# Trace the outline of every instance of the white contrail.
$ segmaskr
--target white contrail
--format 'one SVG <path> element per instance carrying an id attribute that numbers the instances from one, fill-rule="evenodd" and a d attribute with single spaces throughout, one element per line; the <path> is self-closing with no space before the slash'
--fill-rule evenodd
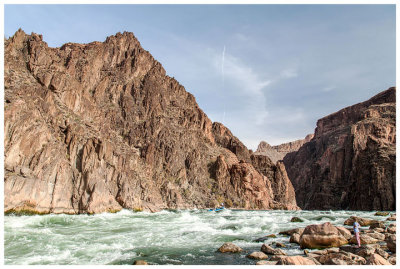
<path id="1" fill-rule="evenodd" d="M 224 91 L 224 70 L 225 54 L 226 49 L 225 44 L 223 49 L 222 56 L 222 81 L 223 83 L 222 87 L 222 91 Z M 223 102 L 224 106 L 223 111 L 223 116 L 222 123 L 224 123 L 225 119 L 225 99 Z"/>

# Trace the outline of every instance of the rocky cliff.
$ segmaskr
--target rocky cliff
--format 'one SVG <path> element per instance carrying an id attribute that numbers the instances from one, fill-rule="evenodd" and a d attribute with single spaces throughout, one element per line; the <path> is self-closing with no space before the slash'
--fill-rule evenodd
<path id="1" fill-rule="evenodd" d="M 258 155 L 263 155 L 267 156 L 275 163 L 280 160 L 284 160 L 283 159 L 288 153 L 296 151 L 304 144 L 310 141 L 314 136 L 313 134 L 309 134 L 303 139 L 296 140 L 291 142 L 285 143 L 279 145 L 273 146 L 269 145 L 266 141 L 261 141 L 255 153 L 253 154 Z"/>
<path id="2" fill-rule="evenodd" d="M 396 89 L 392 87 L 366 101 L 343 109 L 319 120 L 318 121 L 313 140 L 303 145 L 297 152 L 287 154 L 283 160 L 290 179 L 295 187 L 297 203 L 302 209 L 340 209 L 363 210 L 395 210 L 396 186 L 396 125 L 395 121 L 396 109 Z"/>
<path id="3" fill-rule="evenodd" d="M 167 76 L 165 70 L 140 44 L 133 34 L 125 32 L 108 37 L 105 42 L 94 42 L 87 44 L 68 43 L 59 48 L 49 48 L 38 34 L 27 35 L 20 29 L 14 36 L 5 41 L 5 59 L 4 76 L 5 88 L 4 135 L 5 159 L 4 206 L 6 212 L 67 213 L 71 214 L 84 213 L 113 212 L 124 208 L 155 211 L 165 208 L 199 208 L 212 207 L 221 202 L 232 207 L 251 209 L 297 209 L 293 188 L 282 164 L 275 165 L 266 157 L 256 157 L 222 124 L 212 122 L 198 106 L 193 96 L 173 78 Z"/>

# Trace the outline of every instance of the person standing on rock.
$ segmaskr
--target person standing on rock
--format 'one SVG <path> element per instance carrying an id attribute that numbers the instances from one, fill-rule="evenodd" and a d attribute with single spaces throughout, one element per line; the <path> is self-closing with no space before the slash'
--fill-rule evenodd
<path id="1" fill-rule="evenodd" d="M 353 228 L 357 243 L 359 249 L 360 245 L 361 247 L 360 241 L 360 237 L 359 233 L 360 233 L 359 229 L 360 225 L 356 220 L 353 224 Z"/>

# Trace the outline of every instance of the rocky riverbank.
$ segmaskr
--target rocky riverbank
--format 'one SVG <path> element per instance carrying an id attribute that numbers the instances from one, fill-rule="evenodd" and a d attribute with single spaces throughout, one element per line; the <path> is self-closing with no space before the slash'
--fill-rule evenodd
<path id="1" fill-rule="evenodd" d="M 286 250 L 288 247 L 280 242 L 275 242 L 268 244 L 263 243 L 267 238 L 276 237 L 273 233 L 255 241 L 262 243 L 259 250 L 255 249 L 246 256 L 246 259 L 253 259 L 256 265 L 396 265 L 396 214 L 389 215 L 387 212 L 377 212 L 376 216 L 388 216 L 385 220 L 370 219 L 353 216 L 347 219 L 342 226 L 335 226 L 328 222 L 321 224 L 310 225 L 280 232 L 279 234 L 290 237 L 289 243 L 298 244 L 304 251 L 304 255 L 287 255 Z M 224 253 L 240 253 L 244 250 L 229 241 L 220 247 L 218 251 Z M 361 247 L 357 248 L 355 237 L 353 232 L 351 226 L 356 219 L 362 227 L 360 233 Z"/>

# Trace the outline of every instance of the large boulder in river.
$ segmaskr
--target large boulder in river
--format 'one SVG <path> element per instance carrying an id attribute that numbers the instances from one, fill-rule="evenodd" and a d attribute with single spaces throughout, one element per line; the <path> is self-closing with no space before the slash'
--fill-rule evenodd
<path id="1" fill-rule="evenodd" d="M 373 224 L 379 223 L 380 221 L 372 219 L 368 219 L 355 216 L 351 216 L 351 217 L 347 219 L 344 223 L 344 225 L 348 225 L 352 226 L 355 221 L 356 221 L 362 226 L 369 226 Z"/>
<path id="2" fill-rule="evenodd" d="M 291 236 L 292 234 L 296 233 L 301 235 L 303 232 L 305 228 L 294 228 L 296 229 L 287 230 L 279 232 L 279 234 L 287 235 Z"/>
<path id="3" fill-rule="evenodd" d="M 226 252 L 235 253 L 243 251 L 242 249 L 231 242 L 226 242 L 228 243 L 224 243 L 218 250 L 219 252 L 226 253 Z"/>
<path id="4" fill-rule="evenodd" d="M 270 246 L 266 244 L 263 244 L 261 248 L 261 251 L 264 253 L 274 255 L 286 255 L 286 253 L 280 249 L 275 249 Z"/>
<path id="5" fill-rule="evenodd" d="M 348 243 L 348 240 L 342 235 L 341 231 L 334 226 L 329 222 L 317 225 L 310 225 L 306 227 L 300 238 L 300 248 L 323 248 L 338 247 Z"/>
<path id="6" fill-rule="evenodd" d="M 246 256 L 248 258 L 258 260 L 264 260 L 268 259 L 268 255 L 264 254 L 266 253 L 260 252 L 252 252 L 252 253 Z"/>

